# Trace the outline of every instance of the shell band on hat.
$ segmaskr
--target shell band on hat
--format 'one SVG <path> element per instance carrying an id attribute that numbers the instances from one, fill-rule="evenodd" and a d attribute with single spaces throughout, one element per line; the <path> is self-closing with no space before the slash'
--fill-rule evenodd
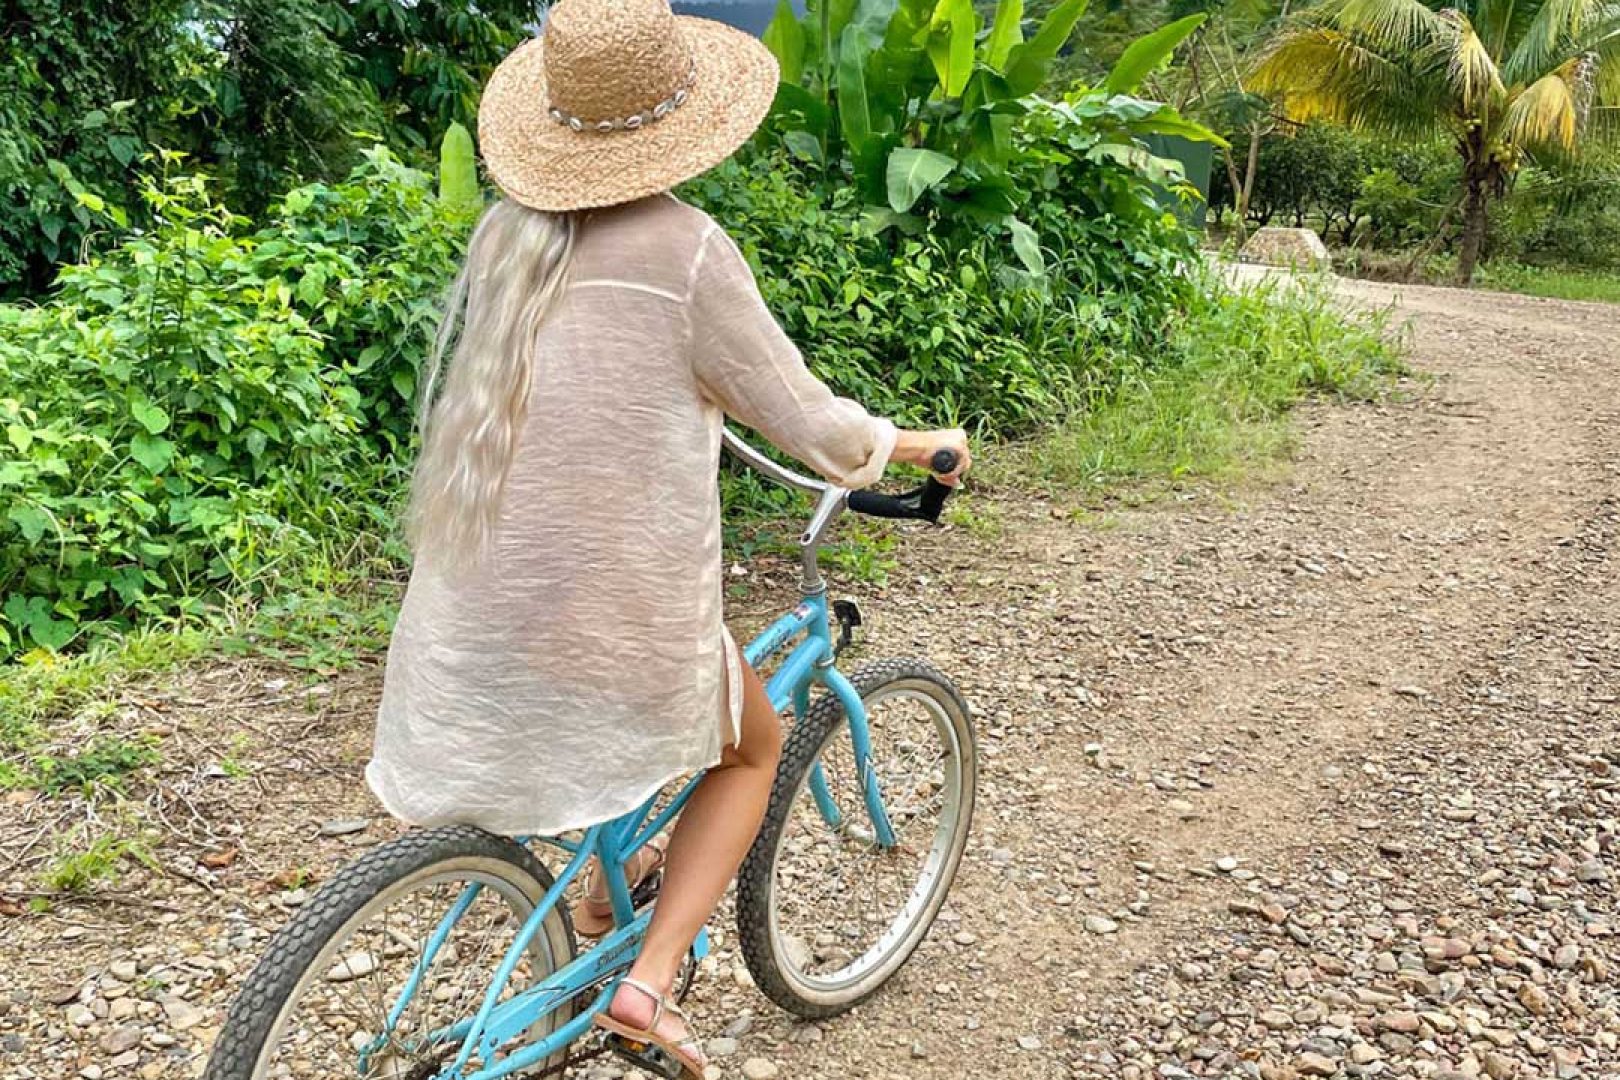
<path id="1" fill-rule="evenodd" d="M 578 132 L 592 131 L 605 133 L 621 130 L 635 130 L 662 119 L 686 102 L 696 81 L 697 71 L 695 61 L 689 64 L 687 73 L 681 85 L 669 96 L 650 107 L 627 117 L 588 119 L 573 115 L 555 106 L 548 111 L 553 120 Z"/>

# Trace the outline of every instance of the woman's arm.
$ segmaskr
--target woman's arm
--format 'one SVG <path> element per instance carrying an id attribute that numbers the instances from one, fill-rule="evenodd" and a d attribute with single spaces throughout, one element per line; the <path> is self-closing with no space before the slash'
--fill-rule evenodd
<path id="1" fill-rule="evenodd" d="M 925 432 L 899 431 L 890 421 L 871 416 L 859 403 L 837 396 L 808 370 L 799 351 L 766 308 L 750 268 L 730 238 L 716 226 L 702 242 L 689 281 L 686 306 L 691 360 L 701 390 L 730 416 L 765 435 L 773 444 L 840 486 L 858 488 L 874 484 L 892 459 L 926 468 L 934 452 L 944 447 L 958 451 L 960 466 L 945 480 L 954 483 L 969 461 L 964 433 L 959 431 Z"/>

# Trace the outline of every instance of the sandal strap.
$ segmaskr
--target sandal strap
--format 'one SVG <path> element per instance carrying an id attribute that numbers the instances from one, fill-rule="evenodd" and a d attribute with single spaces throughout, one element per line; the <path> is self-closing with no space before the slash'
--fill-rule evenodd
<path id="1" fill-rule="evenodd" d="M 627 985 L 651 999 L 655 1006 L 653 1016 L 646 1029 L 655 1032 L 660 1021 L 666 1013 L 674 1015 L 687 1025 L 689 1037 L 688 1042 L 692 1041 L 690 1037 L 690 1022 L 685 1014 L 676 1003 L 649 985 L 635 978 L 627 976 L 621 980 L 622 985 Z"/>
<path id="2" fill-rule="evenodd" d="M 641 881 L 661 869 L 666 858 L 668 841 L 667 836 L 660 834 L 635 851 L 631 856 L 632 860 L 639 859 L 643 850 L 653 855 L 653 862 L 630 882 L 632 888 Z M 610 904 L 611 898 L 605 891 L 605 878 L 594 859 L 585 876 L 582 892 L 584 901 L 596 904 Z M 598 895 L 596 891 L 599 886 L 604 887 L 602 894 Z"/>

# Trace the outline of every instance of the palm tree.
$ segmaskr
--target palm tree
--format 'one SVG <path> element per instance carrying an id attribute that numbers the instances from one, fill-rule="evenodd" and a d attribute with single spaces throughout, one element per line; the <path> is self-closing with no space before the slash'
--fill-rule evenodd
<path id="1" fill-rule="evenodd" d="M 1620 0 L 1452 0 L 1447 4 L 1417 0 L 1330 0 L 1303 13 L 1263 51 L 1253 76 L 1254 88 L 1275 98 L 1291 120 L 1319 118 L 1408 138 L 1451 137 L 1464 164 L 1458 201 L 1464 213 L 1458 272 L 1463 283 L 1470 281 L 1485 239 L 1488 201 L 1504 193 L 1508 181 L 1526 157 L 1570 158 L 1587 142 L 1612 140 L 1620 122 Z"/>

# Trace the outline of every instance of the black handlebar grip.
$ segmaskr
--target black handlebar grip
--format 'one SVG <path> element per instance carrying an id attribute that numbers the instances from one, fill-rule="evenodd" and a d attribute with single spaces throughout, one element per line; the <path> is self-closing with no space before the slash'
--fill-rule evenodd
<path id="1" fill-rule="evenodd" d="M 930 477 L 924 486 L 897 496 L 868 491 L 854 491 L 849 494 L 847 504 L 850 510 L 868 516 L 898 519 L 922 520 L 937 523 L 947 499 L 954 489 Z"/>
<path id="2" fill-rule="evenodd" d="M 942 448 L 935 451 L 931 458 L 929 467 L 931 472 L 938 475 L 948 475 L 956 471 L 959 461 L 959 456 L 956 450 L 948 448 Z"/>
<path id="3" fill-rule="evenodd" d="M 916 516 L 917 504 L 908 496 L 894 496 L 867 490 L 856 490 L 849 494 L 847 504 L 850 510 L 867 516 L 896 519 L 910 519 Z"/>
<path id="4" fill-rule="evenodd" d="M 953 492 L 953 488 L 941 483 L 932 476 L 929 476 L 922 491 L 918 513 L 919 517 L 932 523 L 938 522 L 946 501 Z M 954 464 L 956 455 L 949 451 L 942 451 L 934 457 L 937 464 L 940 454 L 950 453 Z"/>

